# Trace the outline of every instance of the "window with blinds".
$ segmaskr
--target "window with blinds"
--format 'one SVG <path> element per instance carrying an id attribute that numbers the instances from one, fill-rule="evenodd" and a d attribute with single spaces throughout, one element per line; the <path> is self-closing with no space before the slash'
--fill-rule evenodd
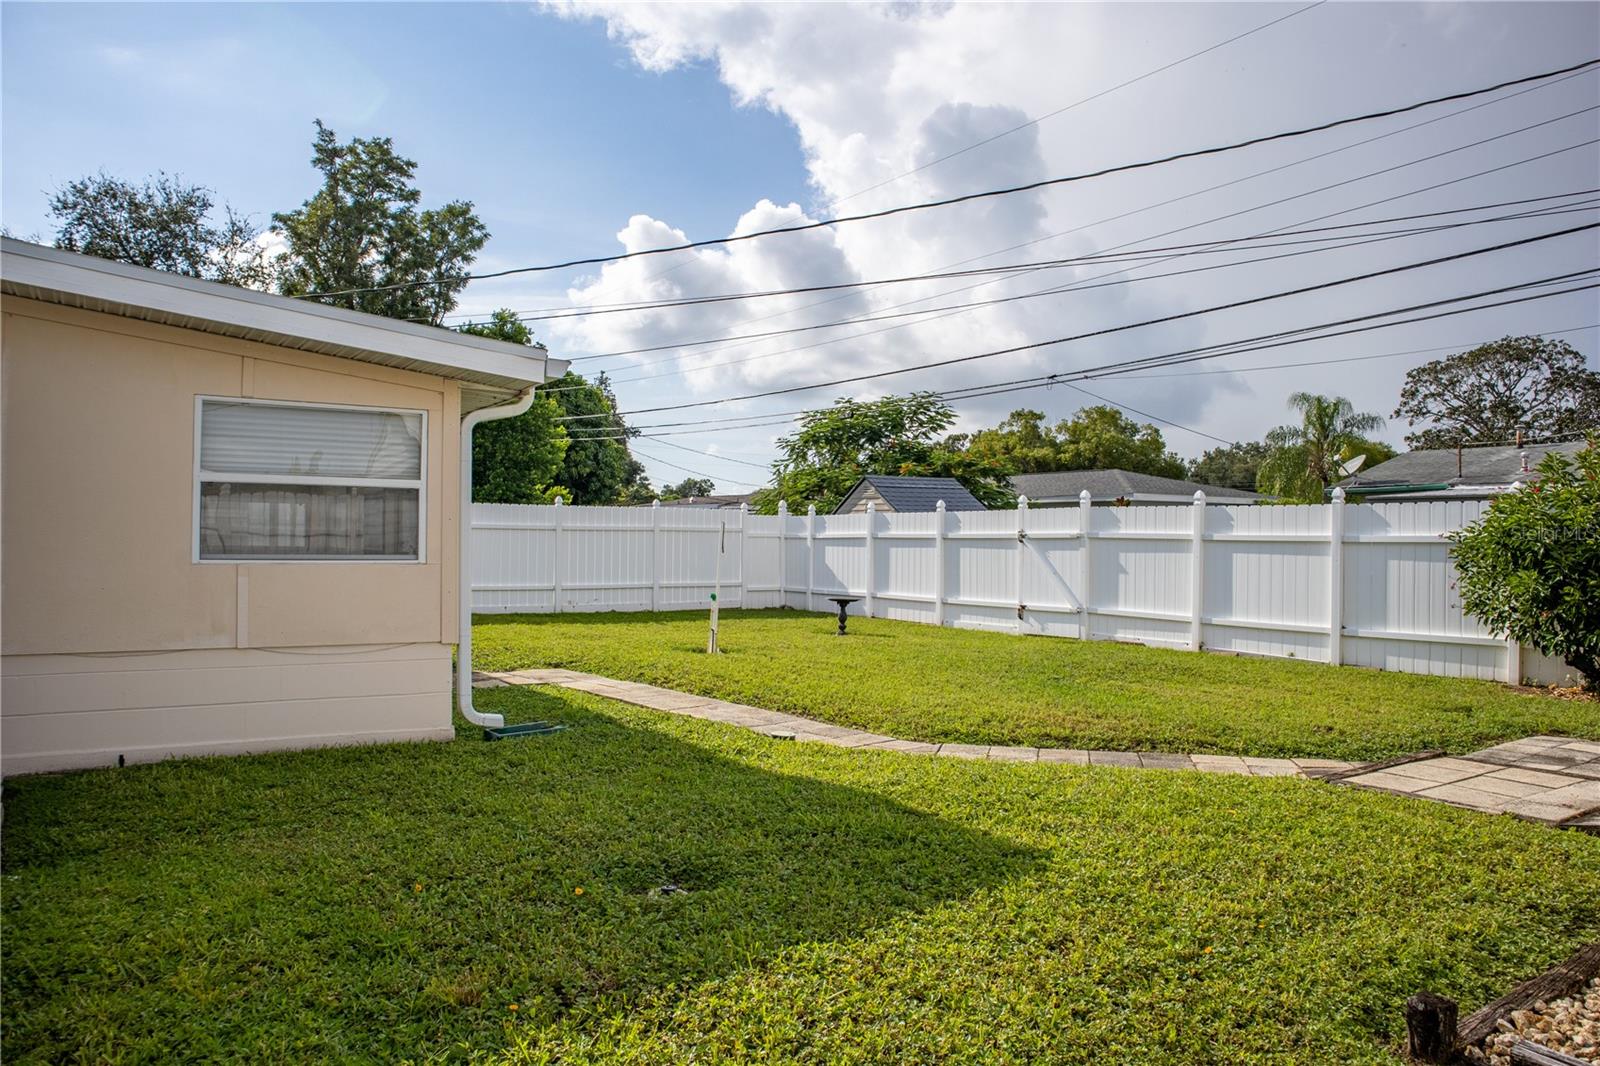
<path id="1" fill-rule="evenodd" d="M 422 561 L 426 412 L 203 398 L 198 407 L 196 494 L 196 558 L 217 561 L 296 560 Z"/>

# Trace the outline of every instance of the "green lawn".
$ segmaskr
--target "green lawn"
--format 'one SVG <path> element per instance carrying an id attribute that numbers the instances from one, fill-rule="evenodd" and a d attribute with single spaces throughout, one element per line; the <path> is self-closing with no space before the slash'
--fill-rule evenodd
<path id="1" fill-rule="evenodd" d="M 573 728 L 552 737 L 487 745 L 465 730 L 456 742 L 191 761 L 7 781 L 5 788 L 1 1054 L 8 1063 L 86 1061 L 494 1059 L 655 1063 L 763 1058 L 795 1062 L 1396 1063 L 1402 1000 L 1421 987 L 1460 997 L 1468 1010 L 1600 934 L 1600 840 L 1442 806 L 1288 779 L 960 761 L 794 744 L 555 689 L 483 691 L 479 701 L 516 719 L 557 718 Z"/>
<path id="2" fill-rule="evenodd" d="M 832 617 L 788 611 L 724 612 L 719 657 L 706 656 L 705 613 L 478 616 L 474 662 L 484 670 L 558 666 L 690 691 L 911 739 L 949 742 L 1374 760 L 1434 747 L 1464 753 L 1499 741 L 1545 732 L 1600 739 L 1600 704 L 1554 699 L 1493 683 L 1389 673 L 1287 660 L 1253 659 L 1066 639 L 1036 638 L 852 618 L 847 639 L 835 638 Z"/>

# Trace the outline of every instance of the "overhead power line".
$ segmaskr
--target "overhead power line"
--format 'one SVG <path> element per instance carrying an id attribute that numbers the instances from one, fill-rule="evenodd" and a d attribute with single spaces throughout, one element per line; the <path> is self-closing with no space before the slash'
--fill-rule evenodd
<path id="1" fill-rule="evenodd" d="M 762 339 L 851 325 L 887 321 L 945 311 L 966 310 L 1103 287 L 1163 279 L 1195 273 L 1215 271 L 1329 251 L 1336 251 L 1412 236 L 1419 236 L 1484 224 L 1542 218 L 1595 210 L 1595 201 L 1584 201 L 1545 209 L 1437 225 L 1361 234 L 1357 236 L 1327 237 L 1252 246 L 1247 243 L 1258 237 L 1244 237 L 1217 243 L 1223 247 L 1201 247 L 1178 253 L 1161 252 L 1132 259 L 1135 264 L 1145 263 L 1146 258 L 1164 262 L 1178 258 L 1231 251 L 1269 249 L 1312 243 L 1318 246 L 1273 255 L 1231 261 L 1115 281 L 1093 283 L 1095 279 L 1018 294 L 918 310 L 891 312 L 854 318 L 844 322 L 829 322 L 709 339 L 681 341 L 574 358 L 573 362 L 585 360 L 686 349 L 732 341 Z M 683 374 L 744 361 L 735 360 L 727 362 L 687 368 Z M 615 379 L 619 381 L 647 380 L 675 374 L 661 374 Z M 1084 265 L 1120 261 L 1111 257 L 1088 260 Z M 1338 226 L 1331 229 L 1347 229 L 1351 226 Z M 1343 243 L 1323 243 L 1338 240 Z"/>
<path id="2" fill-rule="evenodd" d="M 953 365 L 1066 343 L 1262 303 L 1369 280 L 1529 245 L 1599 228 L 1600 223 L 1590 223 L 1467 251 L 1249 298 L 1077 334 L 974 354 L 804 385 L 797 385 L 734 397 L 639 409 L 628 413 L 635 414 L 710 406 L 721 403 L 760 398 L 889 377 L 921 370 Z M 562 421 L 585 418 L 589 416 L 569 416 Z"/>
<path id="3" fill-rule="evenodd" d="M 956 270 L 946 270 L 865 280 L 646 301 L 558 308 L 517 313 L 518 321 L 529 323 L 632 313 L 872 287 L 993 275 L 1150 258 L 1177 251 L 1226 251 L 1257 236 L 1243 236 L 1140 249 L 1132 252 L 1108 250 L 1075 256 Z M 1327 226 L 1274 231 L 1273 237 L 1309 237 L 1308 241 L 1284 241 L 1271 247 L 1337 238 L 1310 236 L 1384 224 L 1420 220 L 1538 203 L 1598 193 L 1600 186 L 1562 193 Z M 633 353 L 619 352 L 574 357 L 578 359 L 608 358 Z"/>
<path id="4" fill-rule="evenodd" d="M 1268 334 L 1179 350 L 1159 355 L 984 385 L 957 387 L 933 393 L 947 399 L 967 399 L 999 386 L 1005 391 L 1020 391 L 1010 387 L 1031 382 L 1042 388 L 1071 379 L 1093 379 L 1136 375 L 1139 370 L 1187 363 L 1324 340 L 1551 298 L 1600 287 L 1598 282 L 1441 311 L 1435 309 L 1474 300 L 1572 282 L 1581 277 L 1600 273 L 1600 266 L 1529 281 Z M 648 437 L 751 429 L 790 421 L 817 408 L 633 426 L 625 434 Z M 653 434 L 646 431 L 678 427 L 695 427 L 675 434 Z M 1373 321 L 1419 311 L 1430 312 L 1388 322 Z M 599 426 L 595 436 L 623 437 Z M 687 404 L 654 410 L 670 411 L 698 405 Z M 731 422 L 747 423 L 742 425 L 707 426 Z M 1359 327 L 1339 329 L 1358 323 L 1368 323 Z M 732 398 L 711 403 L 730 402 L 741 398 Z M 1250 368 L 1238 368 L 1238 372 L 1248 372 Z"/>
<path id="5" fill-rule="evenodd" d="M 1254 27 L 1249 30 L 1179 58 L 1091 95 L 948 153 L 908 170 L 851 193 L 832 199 L 828 206 L 835 208 L 845 202 L 936 166 L 1089 103 L 1232 44 L 1317 8 L 1328 0 L 1317 0 L 1312 3 Z"/>
<path id="6" fill-rule="evenodd" d="M 1317 188 L 1181 226 L 1156 234 L 1115 245 L 1104 251 L 1114 251 L 1268 208 L 1443 157 L 1584 113 L 1600 109 L 1600 105 L 1587 108 L 1402 163 L 1383 168 Z M 1397 201 L 1539 161 L 1571 151 L 1600 143 L 1600 137 L 1591 139 L 1401 193 L 1304 219 L 1255 234 L 1257 238 L 1269 236 L 1292 226 L 1304 225 Z M 703 364 L 674 374 L 685 373 L 757 361 L 920 325 L 964 313 L 972 307 L 988 305 L 984 303 L 926 308 L 923 313 L 932 317 L 913 322 L 905 322 L 812 343 L 710 364 Z M 1126 267 L 1062 286 L 1050 286 L 1008 299 L 1024 298 L 1077 290 L 1100 280 L 1136 268 Z M 890 311 L 994 284 L 990 281 L 947 290 L 933 295 L 893 304 L 881 310 Z M 616 379 L 619 383 L 674 375 L 661 374 Z M 868 316 L 859 314 L 832 324 L 843 325 L 865 320 Z M 677 357 L 637 362 L 636 367 L 671 361 Z M 1149 264 L 1153 266 L 1179 256 L 1173 255 Z"/>
<path id="7" fill-rule="evenodd" d="M 844 224 L 889 217 L 1021 193 L 1225 153 L 1404 114 L 1432 106 L 1480 96 L 1509 88 L 1559 77 L 1600 64 L 1600 57 L 1554 70 L 1516 78 L 1485 87 L 1448 94 L 1394 107 L 1224 144 L 1017 185 L 834 218 L 657 248 L 522 267 L 466 276 L 465 280 L 478 280 L 593 265 L 713 246 L 722 246 L 774 236 L 798 233 Z M 417 288 L 441 283 L 437 279 L 303 294 L 305 299 Z"/>

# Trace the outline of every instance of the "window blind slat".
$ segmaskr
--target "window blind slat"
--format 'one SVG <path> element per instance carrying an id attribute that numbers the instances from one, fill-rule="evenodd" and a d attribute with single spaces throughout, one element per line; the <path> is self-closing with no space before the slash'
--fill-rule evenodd
<path id="1" fill-rule="evenodd" d="M 285 406 L 206 400 L 202 404 L 201 463 L 203 470 L 222 473 L 421 479 L 422 417 L 421 413 Z"/>

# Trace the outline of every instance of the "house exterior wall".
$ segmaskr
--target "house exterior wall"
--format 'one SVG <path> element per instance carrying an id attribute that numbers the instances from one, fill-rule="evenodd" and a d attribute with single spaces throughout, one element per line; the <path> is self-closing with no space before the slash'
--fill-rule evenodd
<path id="1" fill-rule="evenodd" d="M 450 646 L 456 638 L 458 386 L 445 379 L 6 296 L 0 330 L 3 419 L 0 446 L 0 767 L 7 773 L 195 753 L 450 735 Z M 193 557 L 195 422 L 198 395 L 408 408 L 427 411 L 425 553 L 422 562 L 194 562 Z"/>

